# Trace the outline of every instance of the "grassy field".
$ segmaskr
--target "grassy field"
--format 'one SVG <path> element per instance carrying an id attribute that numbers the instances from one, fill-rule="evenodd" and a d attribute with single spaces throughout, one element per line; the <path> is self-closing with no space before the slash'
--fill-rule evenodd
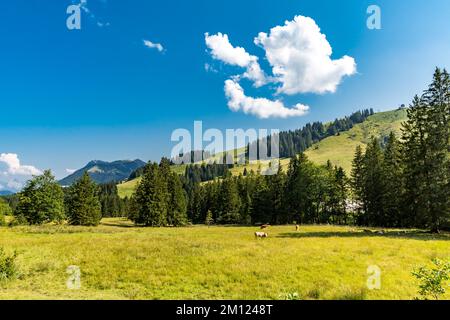
<path id="1" fill-rule="evenodd" d="M 269 238 L 256 240 L 253 235 L 256 227 L 199 226 L 180 228 L 136 228 L 124 219 L 104 219 L 99 227 L 48 226 L 0 228 L 0 244 L 8 253 L 17 250 L 20 275 L 18 279 L 0 283 L 0 299 L 280 299 L 284 294 L 297 292 L 302 299 L 410 299 L 416 297 L 417 285 L 410 272 L 419 265 L 428 263 L 433 258 L 450 258 L 450 234 L 432 235 L 409 230 L 404 234 L 391 229 L 385 234 L 365 233 L 357 228 L 329 226 L 302 226 L 300 232 L 295 232 L 293 226 L 278 226 L 269 228 Z M 367 290 L 366 285 L 367 276 L 366 271 L 369 265 L 377 265 L 381 270 L 381 290 Z M 71 264 L 81 268 L 81 289 L 69 290 L 66 286 L 67 275 L 66 270 Z"/>

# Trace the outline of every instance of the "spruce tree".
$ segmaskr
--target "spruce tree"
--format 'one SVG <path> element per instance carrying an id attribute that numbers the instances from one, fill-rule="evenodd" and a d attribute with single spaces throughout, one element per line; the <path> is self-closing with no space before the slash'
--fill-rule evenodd
<path id="1" fill-rule="evenodd" d="M 86 171 L 82 177 L 69 188 L 66 200 L 66 207 L 68 220 L 69 224 L 73 225 L 94 226 L 98 225 L 102 217 L 101 212 L 101 206 L 98 195 L 99 190 L 98 187 Z"/>
<path id="2" fill-rule="evenodd" d="M 437 68 L 434 74 L 432 83 L 420 98 L 416 95 L 411 106 L 408 110 L 408 119 L 403 125 L 403 154 L 405 173 L 404 216 L 410 217 L 414 225 L 427 227 L 434 232 L 439 232 L 442 226 L 449 219 L 450 213 L 449 159 L 448 155 L 450 150 L 449 140 L 450 136 L 450 81 L 448 72 Z"/>
<path id="3" fill-rule="evenodd" d="M 356 148 L 354 157 L 352 163 L 351 178 L 351 182 L 353 193 L 353 198 L 355 202 L 356 211 L 356 219 L 355 219 L 358 224 L 362 223 L 361 219 L 362 219 L 361 213 L 366 210 L 363 207 L 364 201 L 364 157 L 362 149 L 359 144 Z"/>
<path id="4" fill-rule="evenodd" d="M 177 173 L 170 173 L 168 176 L 168 191 L 169 197 L 167 217 L 167 224 L 175 226 L 181 226 L 187 224 L 187 202 L 184 190 L 180 179 Z"/>
<path id="5" fill-rule="evenodd" d="M 402 216 L 401 206 L 402 206 L 401 200 L 404 193 L 403 180 L 403 172 L 401 160 L 401 155 L 399 142 L 392 131 L 389 136 L 384 150 L 383 173 L 384 180 L 383 199 L 384 207 L 386 214 L 386 220 L 383 225 L 390 227 L 404 227 L 408 225 Z"/>
<path id="6" fill-rule="evenodd" d="M 426 177 L 428 181 L 426 184 L 426 193 L 428 197 L 429 207 L 429 211 L 427 215 L 427 223 L 430 229 L 434 232 L 439 232 L 442 225 L 450 216 L 450 192 L 449 183 L 450 175 L 449 170 L 450 132 L 450 78 L 448 73 L 445 69 L 442 71 L 437 67 L 433 77 L 433 81 L 423 96 L 424 103 L 427 104 L 427 121 L 426 132 L 427 130 L 426 143 L 427 148 L 426 155 L 426 164 L 428 171 Z"/>
<path id="7" fill-rule="evenodd" d="M 269 199 L 271 203 L 269 208 L 271 212 L 270 216 L 270 222 L 274 224 L 288 223 L 289 221 L 286 215 L 285 204 L 285 194 L 286 174 L 282 170 L 280 163 L 278 166 L 278 171 L 275 175 L 267 176 L 268 183 Z"/>
<path id="8" fill-rule="evenodd" d="M 402 124 L 402 154 L 404 169 L 404 174 L 405 192 L 402 201 L 402 221 L 410 226 L 423 227 L 426 225 L 426 218 L 429 212 L 429 202 L 427 198 L 426 192 L 428 181 L 427 177 L 428 173 L 426 157 L 426 124 L 427 120 L 426 115 L 426 106 L 421 98 L 415 96 L 411 106 L 407 110 L 407 121 Z"/>
<path id="9" fill-rule="evenodd" d="M 167 223 L 168 200 L 167 189 L 167 185 L 159 170 L 159 166 L 155 163 L 150 163 L 146 165 L 142 179 L 135 192 L 132 198 L 132 213 L 130 217 L 136 224 L 147 226 L 165 226 Z"/>
<path id="10" fill-rule="evenodd" d="M 219 205 L 219 218 L 221 223 L 230 224 L 241 223 L 240 211 L 240 207 L 241 203 L 238 192 L 236 183 L 233 177 L 230 177 L 223 180 L 218 197 Z"/>
<path id="11" fill-rule="evenodd" d="M 363 198 L 365 211 L 363 222 L 366 225 L 383 226 L 386 217 L 383 200 L 384 181 L 383 172 L 383 155 L 378 138 L 373 138 L 367 147 L 364 157 L 364 169 Z"/>

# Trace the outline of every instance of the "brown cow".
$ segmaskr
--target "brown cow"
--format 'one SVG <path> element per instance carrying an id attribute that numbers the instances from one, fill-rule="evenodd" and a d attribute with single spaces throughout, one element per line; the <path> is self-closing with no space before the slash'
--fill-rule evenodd
<path id="1" fill-rule="evenodd" d="M 264 224 L 260 226 L 261 231 L 262 230 L 267 228 L 270 227 L 270 224 Z"/>

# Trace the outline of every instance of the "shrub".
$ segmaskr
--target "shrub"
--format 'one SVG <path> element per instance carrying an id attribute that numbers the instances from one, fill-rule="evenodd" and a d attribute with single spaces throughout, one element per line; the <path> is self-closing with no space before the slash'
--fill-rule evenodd
<path id="1" fill-rule="evenodd" d="M 429 296 L 437 301 L 441 295 L 446 293 L 445 287 L 446 283 L 450 281 L 450 261 L 444 261 L 437 259 L 433 259 L 432 262 L 434 266 L 429 268 L 422 266 L 411 273 L 420 281 L 419 288 L 419 293 L 420 297 L 415 299 L 429 300 Z"/>
<path id="2" fill-rule="evenodd" d="M 16 262 L 17 254 L 15 251 L 12 255 L 8 255 L 5 253 L 3 248 L 0 248 L 0 282 L 7 281 L 17 277 L 18 273 L 17 266 Z"/>
<path id="3" fill-rule="evenodd" d="M 9 227 L 19 226 L 20 225 L 27 225 L 29 224 L 28 221 L 25 216 L 21 215 L 16 215 L 8 224 Z"/>
<path id="4" fill-rule="evenodd" d="M 6 225 L 6 223 L 5 216 L 13 214 L 11 209 L 7 202 L 0 198 L 0 226 L 2 226 Z"/>

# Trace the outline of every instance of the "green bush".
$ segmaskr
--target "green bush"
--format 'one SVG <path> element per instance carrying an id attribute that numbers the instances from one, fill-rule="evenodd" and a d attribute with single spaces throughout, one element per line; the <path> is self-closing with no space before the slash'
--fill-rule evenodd
<path id="1" fill-rule="evenodd" d="M 11 227 L 22 225 L 27 225 L 29 224 L 28 221 L 24 215 L 19 215 L 21 214 L 14 216 L 14 218 L 9 222 L 8 226 Z"/>
<path id="2" fill-rule="evenodd" d="M 6 225 L 6 223 L 5 216 L 13 214 L 12 213 L 12 211 L 10 207 L 7 202 L 0 198 L 0 226 L 2 226 Z"/>
<path id="3" fill-rule="evenodd" d="M 17 264 L 16 263 L 17 254 L 15 251 L 14 253 L 10 255 L 6 254 L 3 248 L 0 248 L 0 282 L 2 282 L 10 280 L 16 278 L 18 274 Z"/>
<path id="4" fill-rule="evenodd" d="M 420 281 L 419 287 L 419 291 L 420 299 L 427 300 L 431 297 L 433 299 L 438 300 L 440 296 L 446 293 L 445 287 L 450 285 L 449 280 L 450 282 L 450 261 L 444 261 L 437 259 L 433 259 L 432 262 L 435 265 L 431 268 L 429 268 L 422 266 L 416 270 L 411 273 Z"/>

